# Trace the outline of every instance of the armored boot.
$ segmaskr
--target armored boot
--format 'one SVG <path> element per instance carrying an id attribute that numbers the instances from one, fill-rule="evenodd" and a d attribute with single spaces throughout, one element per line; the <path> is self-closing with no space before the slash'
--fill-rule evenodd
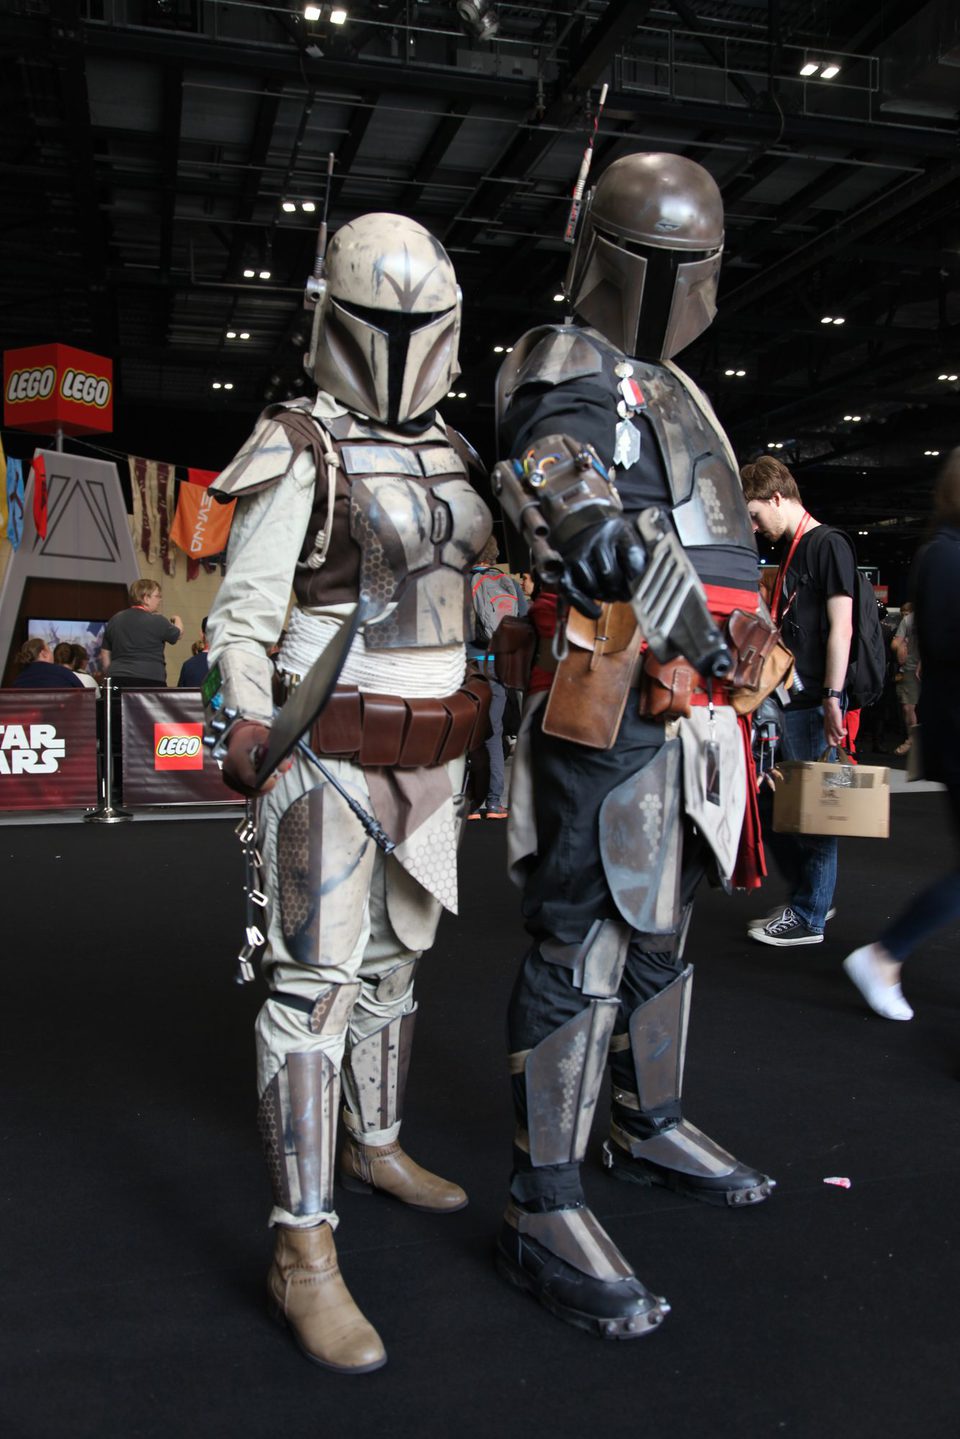
<path id="1" fill-rule="evenodd" d="M 633 1011 L 626 1034 L 614 1037 L 611 1046 L 613 1065 L 611 1132 L 603 1147 L 603 1163 L 617 1178 L 644 1185 L 658 1184 L 705 1203 L 734 1206 L 752 1205 L 768 1198 L 776 1181 L 739 1161 L 682 1116 L 681 1095 L 693 971 L 689 966 L 666 988 Z M 625 1073 L 632 1073 L 636 1085 L 625 1079 Z"/>
<path id="2" fill-rule="evenodd" d="M 387 1358 L 379 1336 L 355 1304 L 339 1272 L 333 1234 L 333 1168 L 340 1081 L 336 1066 L 326 1053 L 317 1050 L 290 1053 L 261 1096 L 259 1122 L 277 1210 L 291 1220 L 303 1220 L 302 1224 L 276 1222 L 275 1252 L 267 1284 L 271 1313 L 289 1326 L 300 1349 L 312 1361 L 343 1373 L 365 1373 L 382 1366 Z M 330 987 L 310 1010 L 309 1030 L 315 1034 L 341 1032 L 359 986 Z"/>
<path id="3" fill-rule="evenodd" d="M 434 1213 L 454 1212 L 466 1206 L 469 1198 L 461 1187 L 422 1168 L 405 1153 L 398 1141 L 416 1009 L 395 1018 L 351 1047 L 345 1061 L 345 1082 L 344 1135 L 340 1158 L 340 1179 L 346 1189 L 361 1193 L 384 1192 L 413 1208 Z"/>
<path id="4" fill-rule="evenodd" d="M 670 1307 L 646 1288 L 581 1197 L 578 1171 L 585 1153 L 618 1004 L 615 997 L 624 965 L 628 933 L 621 924 L 596 923 L 581 946 L 540 945 L 543 958 L 573 970 L 573 985 L 585 998 L 585 1008 L 533 1047 L 510 1056 L 520 1125 L 514 1142 L 524 1163 L 515 1168 L 512 1191 L 497 1246 L 497 1269 L 509 1282 L 531 1293 L 549 1311 L 570 1324 L 608 1338 L 629 1339 L 648 1333 L 662 1322 Z"/>

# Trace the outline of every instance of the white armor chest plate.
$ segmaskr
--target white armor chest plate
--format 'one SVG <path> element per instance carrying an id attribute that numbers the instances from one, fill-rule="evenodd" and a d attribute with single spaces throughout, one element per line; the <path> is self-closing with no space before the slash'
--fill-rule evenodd
<path id="1" fill-rule="evenodd" d="M 467 479 L 464 464 L 449 444 L 432 442 L 414 446 L 383 444 L 342 444 L 341 459 L 350 484 L 350 535 L 361 550 L 360 587 L 374 603 L 375 616 L 365 627 L 367 648 L 426 647 L 463 643 L 470 600 L 465 575 L 491 533 L 492 523 L 488 508 Z"/>

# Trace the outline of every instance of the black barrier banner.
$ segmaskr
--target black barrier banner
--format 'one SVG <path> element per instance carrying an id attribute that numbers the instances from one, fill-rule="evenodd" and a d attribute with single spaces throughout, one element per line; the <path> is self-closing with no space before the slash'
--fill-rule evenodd
<path id="1" fill-rule="evenodd" d="M 191 804 L 241 804 L 242 800 L 224 785 L 219 767 L 203 744 L 203 714 L 200 690 L 183 688 L 121 691 L 122 763 L 122 802 L 124 806 Z"/>
<path id="2" fill-rule="evenodd" d="M 94 689 L 0 689 L 0 811 L 52 810 L 94 807 L 98 800 L 97 694 Z"/>

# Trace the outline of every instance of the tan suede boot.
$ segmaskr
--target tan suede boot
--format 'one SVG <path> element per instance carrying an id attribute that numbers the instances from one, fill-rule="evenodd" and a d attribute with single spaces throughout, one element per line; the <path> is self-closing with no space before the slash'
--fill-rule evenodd
<path id="1" fill-rule="evenodd" d="M 378 1334 L 360 1312 L 343 1281 L 338 1264 L 334 1239 L 329 1223 L 301 1230 L 277 1225 L 274 1258 L 268 1277 L 268 1292 L 274 1317 L 288 1325 L 301 1351 L 313 1362 L 345 1374 L 364 1374 L 384 1366 L 387 1356 Z"/>
<path id="2" fill-rule="evenodd" d="M 366 1193 L 375 1190 L 387 1193 L 413 1208 L 429 1212 L 454 1212 L 467 1206 L 468 1196 L 461 1187 L 427 1171 L 413 1161 L 396 1141 L 382 1146 L 363 1145 L 347 1132 L 344 1136 L 340 1159 L 340 1179 L 347 1190 Z"/>

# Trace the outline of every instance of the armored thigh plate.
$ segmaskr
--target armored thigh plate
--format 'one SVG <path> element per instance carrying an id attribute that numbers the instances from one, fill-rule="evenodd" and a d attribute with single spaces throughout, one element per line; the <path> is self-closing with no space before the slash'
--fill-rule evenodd
<path id="1" fill-rule="evenodd" d="M 523 1068 L 526 1092 L 530 1160 L 535 1167 L 582 1161 L 585 1151 L 596 1106 L 610 1039 L 618 1007 L 617 1000 L 594 1000 L 579 1014 L 548 1036 L 526 1054 Z"/>
<path id="2" fill-rule="evenodd" d="M 263 1094 L 259 1104 L 258 1123 L 270 1174 L 275 1203 L 292 1214 L 305 1216 L 333 1209 L 333 1181 L 335 1142 L 340 1083 L 334 1064 L 320 1051 L 290 1054 Z"/>
<path id="3" fill-rule="evenodd" d="M 360 934 L 375 852 L 374 846 L 340 798 L 322 785 L 295 800 L 279 820 L 276 846 L 277 890 L 283 939 L 291 956 L 300 964 L 315 966 L 340 964 L 352 954 Z"/>
<path id="4" fill-rule="evenodd" d="M 372 1034 L 353 1044 L 346 1054 L 344 1064 L 344 1085 L 350 1110 L 363 1134 L 388 1129 L 401 1119 L 416 1013 L 415 1008 L 408 1013 L 393 1019 Z"/>
<path id="5" fill-rule="evenodd" d="M 673 935 L 678 925 L 682 847 L 681 822 L 680 741 L 668 739 L 650 763 L 610 792 L 600 809 L 600 851 L 606 879 L 618 911 L 632 928 L 646 934 Z"/>

